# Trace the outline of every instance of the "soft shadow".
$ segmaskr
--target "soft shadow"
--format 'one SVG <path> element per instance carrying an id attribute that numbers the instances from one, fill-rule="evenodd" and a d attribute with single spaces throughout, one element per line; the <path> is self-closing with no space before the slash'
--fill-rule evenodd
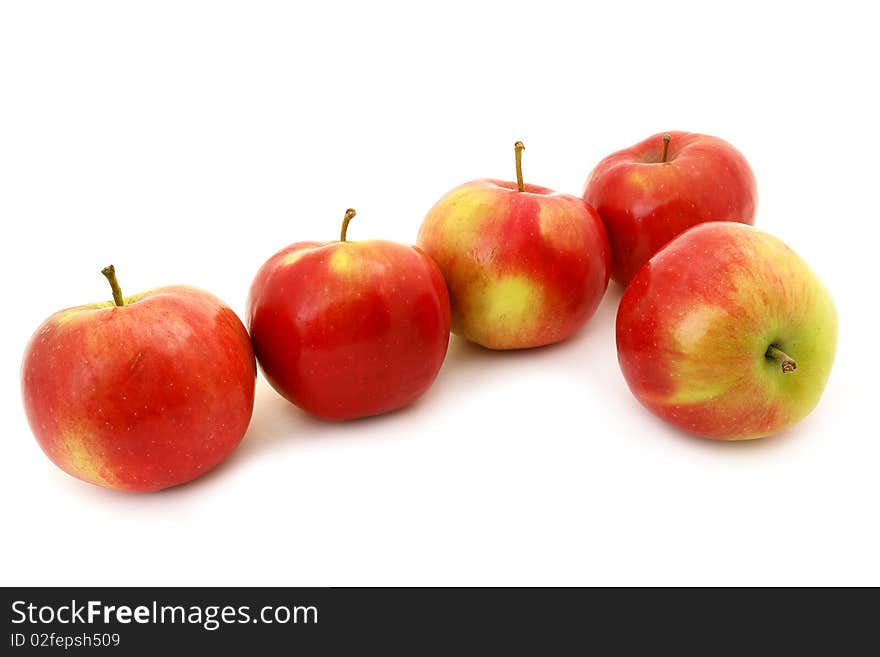
<path id="1" fill-rule="evenodd" d="M 278 442 L 324 442 L 328 440 L 340 440 L 355 439 L 367 431 L 374 432 L 377 426 L 387 422 L 395 422 L 406 416 L 416 412 L 420 404 L 421 398 L 401 408 L 384 414 L 344 421 L 324 420 L 310 415 L 289 402 L 278 394 L 264 381 L 255 400 L 255 407 L 253 420 L 241 445 L 235 452 L 235 456 L 248 457 L 265 449 L 274 447 Z"/>
<path id="2" fill-rule="evenodd" d="M 372 436 L 403 435 L 400 431 L 376 431 L 385 423 L 407 422 L 424 408 L 431 390 L 404 407 L 385 414 L 345 421 L 322 420 L 306 413 L 279 395 L 260 374 L 257 384 L 252 420 L 242 441 L 229 457 L 210 470 L 194 480 L 165 489 L 149 493 L 112 490 L 86 483 L 59 472 L 71 487 L 76 487 L 77 494 L 86 494 L 107 502 L 139 503 L 185 495 L 202 487 L 211 486 L 230 470 L 268 450 L 277 450 L 285 445 L 303 445 L 313 443 L 352 442 L 364 439 L 368 433 Z"/>
<path id="3" fill-rule="evenodd" d="M 421 397 L 405 407 L 387 414 L 343 422 L 325 421 L 309 415 L 280 396 L 260 374 L 257 383 L 254 408 L 251 423 L 240 445 L 227 459 L 195 480 L 150 494 L 115 491 L 87 484 L 61 474 L 78 493 L 100 498 L 104 502 L 141 503 L 145 500 L 163 500 L 208 486 L 234 468 L 268 450 L 276 450 L 286 445 L 362 440 L 367 433 L 374 436 L 407 434 L 399 431 L 376 431 L 383 423 L 412 422 L 414 415 L 431 410 L 431 405 L 452 403 L 449 395 L 458 394 L 463 383 L 469 388 L 483 383 L 486 377 L 506 376 L 523 363 L 546 359 L 553 362 L 555 367 L 571 367 L 581 372 L 585 362 L 595 364 L 595 359 L 589 354 L 598 349 L 614 349 L 613 326 L 623 287 L 612 283 L 595 313 L 575 335 L 559 343 L 531 349 L 500 351 L 487 349 L 456 336 L 451 336 L 447 356 L 435 382 Z M 714 443 L 679 432 L 682 437 L 718 448 Z"/>
<path id="4" fill-rule="evenodd" d="M 797 424 L 779 433 L 762 438 L 749 440 L 722 440 L 707 438 L 686 431 L 660 418 L 644 407 L 633 397 L 633 406 L 647 417 L 651 423 L 652 428 L 650 432 L 652 436 L 660 436 L 664 439 L 682 442 L 704 451 L 724 453 L 726 457 L 732 453 L 741 454 L 751 454 L 757 452 L 775 451 L 786 447 L 801 431 L 803 426 L 809 421 L 809 416 Z"/>
<path id="5" fill-rule="evenodd" d="M 496 359 L 502 360 L 517 359 L 525 360 L 546 357 L 565 351 L 592 338 L 595 334 L 606 331 L 609 326 L 613 327 L 618 306 L 624 289 L 615 284 L 608 289 L 595 313 L 580 329 L 567 339 L 559 342 L 534 348 L 503 350 L 493 350 L 469 341 L 456 335 L 452 335 L 444 367 L 465 360 L 480 359 L 486 362 Z"/>
<path id="6" fill-rule="evenodd" d="M 491 381 L 500 377 L 525 375 L 528 369 L 525 364 L 541 363 L 563 374 L 592 377 L 609 375 L 608 367 L 616 368 L 616 356 L 614 352 L 614 325 L 617 309 L 623 290 L 617 286 L 608 290 L 596 312 L 579 331 L 566 340 L 553 344 L 529 349 L 509 350 L 494 350 L 483 347 L 456 335 L 451 336 L 446 359 L 432 390 L 437 397 L 452 395 L 464 385 L 469 389 L 485 385 L 491 385 Z"/>

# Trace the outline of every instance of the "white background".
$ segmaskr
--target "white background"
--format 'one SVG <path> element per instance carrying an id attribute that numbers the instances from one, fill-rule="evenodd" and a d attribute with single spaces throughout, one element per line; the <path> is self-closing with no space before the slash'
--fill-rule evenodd
<path id="1" fill-rule="evenodd" d="M 878 182 L 880 176 L 875 22 L 855 3 L 644 3 L 518 2 L 366 3 L 174 2 L 5 2 L 0 9 L 0 221 L 3 243 L 2 410 L 0 579 L 6 585 L 727 584 L 880 584 L 876 381 Z M 476 177 L 513 177 L 513 141 L 523 139 L 525 180 L 578 194 L 588 172 L 601 156 L 670 128 L 706 132 L 729 139 L 751 160 L 760 187 L 757 225 L 780 236 L 811 263 L 835 295 L 841 319 L 839 354 L 825 396 L 811 417 L 784 435 L 748 444 L 721 444 L 686 436 L 645 412 L 630 394 L 617 367 L 612 326 L 621 291 L 613 284 L 598 313 L 580 334 L 562 345 L 521 353 L 492 353 L 453 339 L 438 381 L 416 405 L 385 417 L 337 425 L 310 419 L 259 381 L 253 423 L 242 445 L 224 465 L 195 483 L 150 496 L 114 493 L 73 480 L 47 461 L 29 432 L 20 402 L 19 366 L 27 338 L 45 317 L 63 307 L 110 298 L 99 268 L 113 261 L 127 294 L 163 284 L 188 283 L 209 289 L 242 314 L 250 280 L 265 258 L 294 240 L 335 238 L 344 208 L 358 208 L 349 236 L 413 242 L 425 211 L 451 186 Z"/>

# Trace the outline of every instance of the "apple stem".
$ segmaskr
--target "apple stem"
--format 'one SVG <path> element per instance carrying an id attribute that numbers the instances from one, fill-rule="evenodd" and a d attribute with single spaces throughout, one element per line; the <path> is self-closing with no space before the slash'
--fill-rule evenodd
<path id="1" fill-rule="evenodd" d="M 665 134 L 662 139 L 663 139 L 663 147 L 661 163 L 667 163 L 669 144 L 671 140 L 671 135 Z"/>
<path id="2" fill-rule="evenodd" d="M 775 346 L 770 344 L 766 352 L 766 357 L 775 359 L 781 363 L 781 368 L 783 373 L 789 373 L 794 371 L 798 368 L 796 362 L 784 352 Z"/>
<path id="3" fill-rule="evenodd" d="M 116 306 L 120 307 L 124 306 L 124 301 L 122 293 L 116 277 L 115 268 L 112 264 L 102 269 L 101 273 L 106 277 L 110 284 L 114 301 Z"/>
<path id="4" fill-rule="evenodd" d="M 348 226 L 352 218 L 356 217 L 356 211 L 351 208 L 346 210 L 343 220 L 340 237 L 340 242 L 346 242 L 346 238 Z"/>
<path id="5" fill-rule="evenodd" d="M 524 192 L 524 184 L 522 170 L 522 152 L 525 148 L 523 143 L 520 141 L 515 141 L 515 159 L 516 165 L 517 187 L 519 192 Z"/>

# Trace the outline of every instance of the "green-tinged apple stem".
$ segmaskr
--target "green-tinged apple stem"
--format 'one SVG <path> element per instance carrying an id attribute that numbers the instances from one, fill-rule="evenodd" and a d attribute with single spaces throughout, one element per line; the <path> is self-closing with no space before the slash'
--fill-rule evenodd
<path id="1" fill-rule="evenodd" d="M 775 359 L 781 363 L 781 368 L 783 373 L 789 373 L 794 371 L 798 368 L 796 362 L 784 352 L 774 345 L 770 345 L 765 353 L 766 357 Z"/>
<path id="2" fill-rule="evenodd" d="M 663 139 L 663 147 L 661 163 L 667 163 L 669 144 L 671 140 L 671 135 L 665 134 L 662 139 Z"/>
<path id="3" fill-rule="evenodd" d="M 522 152 L 525 148 L 523 143 L 520 141 L 515 141 L 515 159 L 516 165 L 517 187 L 519 192 L 524 192 L 524 184 L 522 170 Z"/>
<path id="4" fill-rule="evenodd" d="M 112 264 L 102 269 L 101 273 L 106 277 L 110 284 L 114 301 L 116 306 L 120 307 L 124 306 L 124 301 L 122 293 L 116 277 L 115 268 Z"/>
<path id="5" fill-rule="evenodd" d="M 356 217 L 356 211 L 351 208 L 346 210 L 343 221 L 341 230 L 340 239 L 341 242 L 346 242 L 346 238 L 348 226 L 352 218 Z"/>

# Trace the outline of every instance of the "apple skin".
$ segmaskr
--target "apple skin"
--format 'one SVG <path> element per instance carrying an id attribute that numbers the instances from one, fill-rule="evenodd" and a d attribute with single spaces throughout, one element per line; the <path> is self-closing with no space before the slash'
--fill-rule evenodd
<path id="1" fill-rule="evenodd" d="M 23 402 L 32 431 L 47 456 L 64 471 L 82 480 L 116 490 L 147 492 L 171 487 L 199 477 L 224 460 L 240 442 L 247 429 L 253 409 L 256 366 L 250 341 L 244 326 L 232 310 L 207 292 L 184 286 L 170 286 L 127 297 L 124 306 L 116 307 L 112 301 L 76 307 L 56 312 L 37 329 L 27 346 L 22 367 Z"/>
<path id="2" fill-rule="evenodd" d="M 561 341 L 572 335 L 594 314 L 607 287 L 610 270 L 610 248 L 605 230 L 595 210 L 579 198 L 527 183 L 521 193 L 516 183 L 490 179 L 482 179 L 463 184 L 443 196 L 426 215 L 416 241 L 438 264 L 448 285 L 451 299 L 453 332 L 484 347 L 501 350 L 537 347 Z"/>
<path id="3" fill-rule="evenodd" d="M 596 209 L 606 226 L 612 249 L 612 278 L 625 287 L 645 262 L 666 244 L 685 230 L 699 223 L 711 221 L 730 221 L 753 224 L 757 201 L 755 177 L 744 156 L 730 144 L 720 138 L 700 134 L 674 131 L 655 135 L 629 148 L 617 152 L 603 159 L 590 174 L 584 186 L 583 199 Z M 670 135 L 667 161 L 662 163 L 663 135 Z"/>
<path id="4" fill-rule="evenodd" d="M 829 377 L 837 343 L 837 314 L 831 296 L 807 264 L 778 238 L 748 226 L 729 222 L 704 223 L 685 232 L 658 253 L 639 272 L 624 292 L 618 311 L 616 329 L 619 364 L 631 391 L 643 405 L 665 420 L 693 434 L 709 438 L 735 440 L 759 438 L 783 431 L 805 417 L 817 404 Z M 794 359 L 797 369 L 783 373 L 781 362 L 765 355 L 772 344 Z"/>
<path id="5" fill-rule="evenodd" d="M 441 274 L 434 262 L 419 249 L 388 241 L 300 242 L 278 252 L 263 265 L 252 283 L 247 306 L 247 318 L 259 363 L 270 384 L 286 399 L 313 415 L 330 420 L 346 420 L 386 413 L 407 405 L 424 393 L 435 379 L 444 360 L 449 340 L 450 316 L 448 293 Z"/>

